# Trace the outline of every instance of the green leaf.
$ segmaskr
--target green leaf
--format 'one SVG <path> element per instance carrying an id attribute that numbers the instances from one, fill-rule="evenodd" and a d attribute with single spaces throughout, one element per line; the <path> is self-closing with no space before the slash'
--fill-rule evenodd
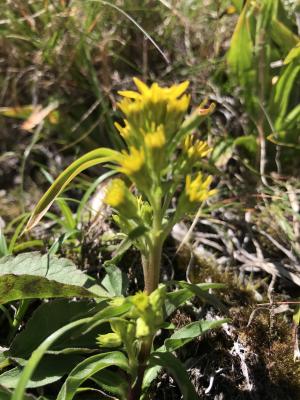
<path id="1" fill-rule="evenodd" d="M 296 59 L 299 59 L 300 61 L 300 41 L 297 45 L 290 50 L 284 61 L 284 64 L 288 64 Z"/>
<path id="2" fill-rule="evenodd" d="M 7 389 L 8 388 L 2 387 L 0 384 L 0 399 L 3 400 L 11 400 L 12 392 Z M 23 395 L 25 396 L 21 399 L 24 400 L 35 400 L 36 398 L 32 395 Z M 41 398 L 37 399 L 40 400 L 44 400 Z"/>
<path id="3" fill-rule="evenodd" d="M 59 299 L 46 303 L 40 305 L 34 312 L 23 330 L 17 334 L 12 343 L 8 352 L 9 357 L 16 359 L 27 360 L 36 348 L 55 331 L 69 323 L 84 316 L 91 315 L 97 308 L 94 304 L 86 300 L 80 301 L 71 301 Z M 69 334 L 61 337 L 60 341 L 50 349 L 57 354 L 67 349 L 75 351 L 87 348 L 96 347 L 95 338 L 97 332 L 87 335 L 77 335 L 77 330 L 74 330 L 71 337 Z"/>
<path id="4" fill-rule="evenodd" d="M 300 65 L 295 65 L 294 63 L 290 63 L 285 67 L 278 80 L 276 84 L 275 89 L 274 98 L 272 108 L 272 115 L 276 116 L 275 125 L 275 129 L 279 131 L 282 129 L 288 109 L 291 94 L 295 84 L 296 79 L 300 72 Z"/>
<path id="5" fill-rule="evenodd" d="M 117 395 L 122 399 L 127 400 L 128 388 L 128 380 L 112 371 L 105 369 L 98 373 L 97 373 L 90 378 L 93 381 L 100 387 L 112 394 Z"/>
<path id="6" fill-rule="evenodd" d="M 38 224 L 38 223 L 48 210 L 54 201 L 57 197 L 74 178 L 80 173 L 86 169 L 101 163 L 111 162 L 115 161 L 119 153 L 113 150 L 105 148 L 99 148 L 86 154 L 75 161 L 61 173 L 40 200 L 36 206 L 26 226 L 25 230 L 29 230 Z"/>
<path id="7" fill-rule="evenodd" d="M 75 265 L 69 260 L 62 258 L 58 258 L 53 255 L 42 255 L 37 252 L 19 254 L 15 257 L 11 256 L 7 256 L 0 259 L 0 303 L 3 303 L 19 299 L 34 298 L 69 297 L 107 297 L 108 293 L 92 278 L 77 269 Z"/>
<path id="8" fill-rule="evenodd" d="M 8 255 L 9 253 L 7 244 L 6 239 L 3 232 L 2 231 L 0 227 L 0 257 L 2 257 Z"/>
<path id="9" fill-rule="evenodd" d="M 194 295 L 191 291 L 186 288 L 185 289 L 181 289 L 167 293 L 166 298 L 165 304 L 166 316 L 169 316 L 181 305 L 183 304 L 188 300 L 195 296 Z"/>
<path id="10" fill-rule="evenodd" d="M 270 31 L 272 39 L 279 47 L 284 53 L 284 54 L 288 54 L 290 50 L 296 46 L 299 41 L 299 37 L 292 32 L 287 26 L 276 18 L 273 18 L 271 23 L 271 27 Z"/>
<path id="11" fill-rule="evenodd" d="M 81 355 L 73 354 L 64 355 L 60 354 L 60 356 L 48 355 L 41 361 L 32 377 L 28 382 L 26 388 L 32 388 L 41 387 L 57 381 L 67 374 L 79 363 L 85 358 Z M 0 375 L 0 385 L 9 389 L 15 389 L 20 378 L 23 368 L 19 366 L 11 369 L 7 371 Z"/>
<path id="12" fill-rule="evenodd" d="M 219 327 L 223 324 L 230 321 L 229 319 L 224 319 L 220 320 L 198 321 L 191 323 L 176 331 L 174 333 L 171 337 L 165 340 L 164 346 L 166 350 L 171 352 L 181 347 L 191 341 L 196 337 L 200 336 L 204 333 L 211 329 Z"/>
<path id="13" fill-rule="evenodd" d="M 253 68 L 253 43 L 252 41 L 249 23 L 248 14 L 250 7 L 250 1 L 248 0 L 242 11 L 240 15 L 231 40 L 230 48 L 228 52 L 227 57 L 228 64 L 230 68 L 238 78 L 242 85 L 249 84 L 250 81 L 252 81 L 250 72 Z"/>
<path id="14" fill-rule="evenodd" d="M 88 358 L 81 363 L 76 366 L 71 372 L 67 378 L 58 395 L 56 400 L 72 400 L 77 390 L 83 382 L 90 378 L 95 374 L 103 369 L 111 366 L 118 367 L 128 372 L 129 368 L 128 361 L 125 355 L 120 352 L 116 351 L 95 355 Z"/>
<path id="15" fill-rule="evenodd" d="M 197 394 L 193 386 L 190 381 L 189 377 L 183 364 L 172 354 L 168 352 L 164 353 L 159 352 L 155 352 L 151 354 L 150 361 L 150 366 L 159 365 L 169 371 L 176 381 L 181 391 L 184 400 L 197 400 L 198 398 Z"/>
<path id="16" fill-rule="evenodd" d="M 181 281 L 177 284 L 181 287 L 186 288 L 192 292 L 195 295 L 206 302 L 223 311 L 224 312 L 226 312 L 226 308 L 219 299 L 215 296 L 206 292 L 207 288 L 209 286 L 211 286 L 211 288 L 220 289 L 218 288 L 223 288 L 226 286 L 223 284 L 217 284 L 209 283 L 207 287 L 196 284 L 191 284 L 187 282 L 183 281 Z M 206 290 L 203 289 L 206 288 Z"/>
<path id="17" fill-rule="evenodd" d="M 168 316 L 173 312 L 181 305 L 185 303 L 188 300 L 195 296 L 195 291 L 190 289 L 187 282 L 177 282 L 173 282 L 182 286 L 187 285 L 182 289 L 181 289 L 167 293 L 166 298 L 165 304 L 166 314 Z M 201 292 L 201 296 L 205 296 L 205 292 L 206 292 L 210 289 L 222 289 L 226 287 L 224 284 L 218 283 L 201 283 L 196 285 Z M 200 292 L 197 293 L 200 294 Z"/>
<path id="18" fill-rule="evenodd" d="M 107 291 L 112 297 L 115 296 L 120 296 L 124 295 L 128 286 L 129 281 L 127 275 L 120 270 L 121 269 L 115 266 L 116 265 L 108 264 L 105 268 L 106 274 L 104 278 L 101 283 L 101 284 Z"/>
<path id="19" fill-rule="evenodd" d="M 24 400 L 24 393 L 28 382 L 36 369 L 44 354 L 51 346 L 51 345 L 63 335 L 73 329 L 89 322 L 92 318 L 84 318 L 79 320 L 72 322 L 64 326 L 53 333 L 44 341 L 41 344 L 32 354 L 25 367 L 21 375 L 16 388 L 12 396 L 11 400 Z"/>

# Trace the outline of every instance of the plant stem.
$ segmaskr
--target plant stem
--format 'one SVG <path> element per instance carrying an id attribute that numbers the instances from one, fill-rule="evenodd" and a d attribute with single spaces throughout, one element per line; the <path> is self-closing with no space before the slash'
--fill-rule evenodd
<path id="1" fill-rule="evenodd" d="M 29 306 L 31 304 L 31 300 L 29 299 L 23 299 L 25 300 L 21 300 L 19 307 L 15 315 L 14 319 L 12 323 L 11 330 L 9 335 L 9 339 L 11 340 L 17 331 Z"/>
<path id="2" fill-rule="evenodd" d="M 159 234 L 159 236 L 155 241 L 149 255 L 149 259 L 147 265 L 147 270 L 145 276 L 144 274 L 145 286 L 145 291 L 149 294 L 151 293 L 158 287 L 160 275 L 160 269 L 162 250 L 162 241 Z"/>
<path id="3" fill-rule="evenodd" d="M 128 396 L 128 400 L 139 400 L 141 395 L 143 379 L 151 351 L 153 336 L 150 336 L 143 341 L 139 354 L 138 359 L 139 364 L 137 372 L 137 378 L 134 385 L 130 390 L 130 392 Z"/>

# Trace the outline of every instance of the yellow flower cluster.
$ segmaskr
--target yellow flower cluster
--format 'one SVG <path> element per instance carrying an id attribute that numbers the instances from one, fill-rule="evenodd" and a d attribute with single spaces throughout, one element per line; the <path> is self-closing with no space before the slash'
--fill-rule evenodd
<path id="1" fill-rule="evenodd" d="M 201 173 L 198 173 L 197 177 L 196 178 L 192 180 L 191 175 L 187 175 L 186 180 L 185 189 L 185 193 L 188 199 L 191 203 L 197 203 L 202 202 L 206 200 L 211 196 L 217 193 L 217 190 L 213 189 L 214 190 L 209 190 L 210 185 L 212 181 L 212 176 L 208 176 L 204 181 Z"/>
<path id="2" fill-rule="evenodd" d="M 163 147 L 165 145 L 166 141 L 164 127 L 161 125 L 157 127 L 157 129 L 148 133 L 145 133 L 144 139 L 146 148 L 155 149 L 159 149 Z"/>
<path id="3" fill-rule="evenodd" d="M 124 139 L 132 144 L 132 139 L 142 133 L 142 131 L 146 132 L 154 125 L 156 127 L 163 125 L 168 136 L 173 134 L 181 122 L 183 117 L 187 110 L 190 100 L 190 96 L 183 94 L 189 85 L 188 80 L 180 84 L 165 88 L 161 87 L 155 82 L 149 87 L 137 78 L 133 78 L 135 84 L 139 92 L 131 91 L 120 91 L 119 94 L 124 97 L 117 105 L 126 117 L 124 128 L 118 124 L 115 125 Z"/>
<path id="4" fill-rule="evenodd" d="M 135 197 L 129 190 L 125 184 L 121 179 L 113 179 L 108 187 L 106 191 L 106 196 L 105 194 L 104 202 L 115 209 L 119 211 L 125 216 L 129 218 L 134 218 L 138 217 L 138 206 L 137 201 Z"/>
<path id="5" fill-rule="evenodd" d="M 129 152 L 123 151 L 120 155 L 120 156 L 118 160 L 120 167 L 118 170 L 128 176 L 133 176 L 139 172 L 142 168 L 145 162 L 145 154 L 143 149 L 139 150 L 132 146 L 129 148 Z"/>
<path id="6" fill-rule="evenodd" d="M 194 140 L 194 138 L 192 135 L 188 135 L 185 139 L 183 148 L 185 153 L 189 159 L 194 161 L 198 159 L 206 157 L 211 151 L 212 149 L 209 147 L 207 142 L 199 140 Z"/>

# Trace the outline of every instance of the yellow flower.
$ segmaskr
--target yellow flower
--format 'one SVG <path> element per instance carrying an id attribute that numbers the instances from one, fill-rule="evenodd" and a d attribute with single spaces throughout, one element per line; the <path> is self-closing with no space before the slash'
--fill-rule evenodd
<path id="1" fill-rule="evenodd" d="M 162 125 L 160 125 L 155 131 L 151 132 L 145 134 L 145 143 L 146 147 L 153 149 L 157 148 L 157 149 L 161 148 L 165 145 L 166 141 L 164 129 Z"/>
<path id="2" fill-rule="evenodd" d="M 121 91 L 118 93 L 124 97 L 118 104 L 118 106 L 127 118 L 125 127 L 130 126 L 134 131 L 148 130 L 154 124 L 155 128 L 163 124 L 167 135 L 172 135 L 180 126 L 184 115 L 189 105 L 190 96 L 183 94 L 190 83 L 187 81 L 164 88 L 155 83 L 150 86 L 148 86 L 137 78 L 133 78 L 134 82 L 138 89 L 138 92 L 132 91 Z M 118 128 L 122 135 L 128 134 L 128 130 L 124 131 L 121 126 L 121 132 L 118 126 Z"/>
<path id="3" fill-rule="evenodd" d="M 144 151 L 143 149 L 139 150 L 132 146 L 129 149 L 129 153 L 125 152 L 122 152 L 120 157 L 118 161 L 120 165 L 119 171 L 129 176 L 135 175 L 137 173 L 141 170 L 145 162 L 145 156 Z"/>
<path id="4" fill-rule="evenodd" d="M 197 177 L 193 180 L 189 174 L 186 178 L 185 192 L 188 199 L 191 203 L 199 202 L 203 202 L 211 196 L 217 193 L 217 190 L 209 190 L 209 187 L 212 181 L 212 176 L 208 176 L 204 181 L 201 173 L 198 173 Z"/>
<path id="5" fill-rule="evenodd" d="M 107 189 L 106 194 L 104 200 L 104 202 L 112 207 L 116 208 L 123 204 L 125 200 L 125 194 L 126 186 L 124 182 L 120 179 L 113 179 Z"/>
<path id="6" fill-rule="evenodd" d="M 188 135 L 185 139 L 184 142 L 184 146 L 183 144 L 184 151 L 189 159 L 199 159 L 205 157 L 210 153 L 212 149 L 210 148 L 209 147 L 207 142 L 199 140 L 194 140 L 194 138 L 192 135 Z"/>
<path id="7" fill-rule="evenodd" d="M 130 218 L 134 218 L 138 217 L 138 205 L 136 199 L 121 179 L 113 179 L 107 189 L 105 197 L 104 202 L 112 207 L 118 211 L 123 216 Z"/>
<path id="8" fill-rule="evenodd" d="M 125 126 L 123 127 L 117 122 L 114 123 L 115 127 L 116 127 L 120 134 L 125 140 L 129 138 L 130 136 L 130 124 L 129 126 L 128 121 L 124 120 Z"/>

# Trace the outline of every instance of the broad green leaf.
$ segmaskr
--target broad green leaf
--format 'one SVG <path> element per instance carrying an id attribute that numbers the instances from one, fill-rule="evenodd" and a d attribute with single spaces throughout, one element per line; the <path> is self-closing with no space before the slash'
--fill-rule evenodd
<path id="1" fill-rule="evenodd" d="M 47 298 L 77 297 L 88 298 L 98 297 L 97 296 L 84 288 L 74 285 L 64 284 L 41 277 L 28 275 L 22 275 L 18 276 L 10 274 L 0 276 L 0 304 L 3 304 L 17 300 L 38 298 L 42 299 Z"/>
<path id="2" fill-rule="evenodd" d="M 26 388 L 32 388 L 41 387 L 57 381 L 67 374 L 79 363 L 84 359 L 83 355 L 71 354 L 66 355 L 62 354 L 56 356 L 52 355 L 48 355 L 41 361 L 32 377 L 28 382 Z M 0 385 L 9 389 L 15 389 L 20 378 L 23 368 L 19 366 L 11 369 L 7 371 L 0 375 Z"/>
<path id="3" fill-rule="evenodd" d="M 12 358 L 17 359 L 20 363 L 20 359 L 27 360 L 35 349 L 54 332 L 71 322 L 84 316 L 93 315 L 97 308 L 94 304 L 87 300 L 79 301 L 70 301 L 63 299 L 59 299 L 50 302 L 41 304 L 33 313 L 32 317 L 28 320 L 24 329 L 16 335 L 7 354 Z M 52 346 L 51 353 L 60 354 L 68 349 L 75 351 L 79 351 L 84 352 L 84 348 L 96 348 L 95 336 L 100 332 L 92 332 L 83 336 L 78 328 L 72 331 L 72 337 L 69 333 L 61 337 L 59 342 Z"/>
<path id="4" fill-rule="evenodd" d="M 100 387 L 106 391 L 115 395 L 119 396 L 121 400 L 127 400 L 128 388 L 128 380 L 112 371 L 105 369 L 93 375 L 90 379 L 96 383 Z"/>
<path id="5" fill-rule="evenodd" d="M 193 340 L 196 337 L 200 336 L 204 333 L 211 329 L 219 327 L 223 324 L 230 321 L 229 319 L 223 319 L 221 320 L 197 321 L 189 324 L 178 330 L 174 332 L 174 334 L 169 338 L 165 340 L 164 346 L 166 350 L 171 352 L 179 348 Z"/>
<path id="6" fill-rule="evenodd" d="M 176 381 L 181 391 L 184 400 L 197 400 L 198 397 L 194 388 L 190 381 L 189 377 L 184 366 L 172 353 L 166 352 L 165 353 L 159 352 L 155 352 L 151 354 L 150 361 L 150 366 L 159 365 L 169 371 Z"/>
<path id="7" fill-rule="evenodd" d="M 293 319 L 294 323 L 298 326 L 300 325 L 300 306 L 297 306 L 293 315 Z"/>
<path id="8" fill-rule="evenodd" d="M 128 279 L 127 275 L 123 272 L 119 268 L 112 264 L 108 264 L 105 268 L 106 274 L 104 278 L 101 283 L 101 284 L 107 291 L 112 297 L 115 296 L 120 296 L 124 295 L 128 286 Z"/>
<path id="9" fill-rule="evenodd" d="M 42 255 L 37 252 L 19 254 L 16 256 L 7 256 L 0 259 L 0 302 L 4 303 L 9 301 L 26 298 L 71 297 L 75 296 L 90 297 L 107 297 L 108 293 L 92 278 L 76 268 L 76 266 L 69 260 L 62 258 L 58 258 L 53 255 Z"/>
<path id="10" fill-rule="evenodd" d="M 239 12 L 241 12 L 243 5 L 243 0 L 232 0 L 232 2 Z"/>
<path id="11" fill-rule="evenodd" d="M 128 372 L 129 368 L 128 361 L 125 355 L 120 352 L 116 351 L 95 355 L 88 358 L 76 366 L 71 372 L 67 378 L 58 395 L 56 400 L 72 400 L 75 395 L 77 390 L 83 382 L 90 378 L 95 374 L 103 369 L 111 366 L 118 367 Z"/>
<path id="12" fill-rule="evenodd" d="M 3 400 L 11 400 L 12 392 L 6 388 L 0 385 L 0 399 Z M 25 396 L 21 399 L 24 400 L 36 400 L 36 398 L 32 395 L 23 395 Z M 37 399 L 40 400 L 44 400 L 41 398 Z"/>
<path id="13" fill-rule="evenodd" d="M 99 148 L 86 154 L 75 161 L 61 173 L 40 200 L 36 206 L 25 228 L 28 231 L 38 224 L 38 223 L 48 210 L 56 198 L 77 175 L 86 169 L 101 163 L 112 162 L 116 161 L 119 153 L 117 151 L 105 148 Z"/>
<path id="14" fill-rule="evenodd" d="M 86 333 L 98 326 L 104 323 L 115 317 L 117 317 L 121 316 L 125 314 L 129 311 L 132 306 L 129 302 L 124 302 L 123 304 L 119 305 L 109 305 L 102 310 L 95 314 L 92 318 L 85 332 Z"/>
<path id="15" fill-rule="evenodd" d="M 168 316 L 172 314 L 179 306 L 183 304 L 194 296 L 194 295 L 191 291 L 186 288 L 185 289 L 181 289 L 167 293 L 166 298 L 165 305 L 166 315 Z"/>
<path id="16" fill-rule="evenodd" d="M 85 324 L 89 322 L 91 318 L 84 318 L 79 320 L 72 322 L 64 326 L 53 333 L 45 340 L 41 343 L 39 347 L 33 352 L 24 369 L 21 375 L 16 388 L 12 396 L 11 400 L 24 400 L 24 396 L 27 385 L 37 367 L 45 353 L 53 344 L 57 340 L 63 335 L 67 332 L 71 331 L 75 328 Z"/>
<path id="17" fill-rule="evenodd" d="M 234 142 L 233 142 L 235 146 L 239 146 L 243 147 L 246 151 L 251 157 L 255 157 L 257 153 L 258 147 L 257 140 L 255 136 L 253 135 L 248 135 L 244 136 L 241 136 L 234 140 Z"/>

